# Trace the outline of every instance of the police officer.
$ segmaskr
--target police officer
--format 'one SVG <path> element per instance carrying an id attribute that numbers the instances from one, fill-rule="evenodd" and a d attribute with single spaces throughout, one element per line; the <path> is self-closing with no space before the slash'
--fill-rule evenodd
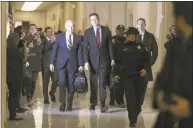
<path id="1" fill-rule="evenodd" d="M 118 107 L 124 108 L 125 107 L 123 99 L 124 93 L 124 89 L 120 87 L 122 86 L 117 86 L 117 83 L 113 81 L 111 82 L 110 91 L 110 100 L 109 105 L 114 105 L 115 103 L 115 99 L 118 105 Z M 113 48 L 113 52 L 115 56 L 120 56 L 115 54 L 119 54 L 117 52 L 118 47 L 121 45 L 123 45 L 125 40 L 126 40 L 124 36 L 123 35 L 124 30 L 125 32 L 125 28 L 124 26 L 120 24 L 120 26 L 119 24 L 116 28 L 116 35 L 112 37 Z M 111 76 L 110 80 L 112 78 Z"/>
<path id="2" fill-rule="evenodd" d="M 127 31 L 125 32 L 126 36 L 126 40 L 124 44 L 119 47 L 117 51 L 117 56 L 115 56 L 116 63 L 114 69 L 113 73 L 114 79 L 117 83 L 121 83 L 120 84 L 124 89 L 126 97 L 126 101 L 129 119 L 130 121 L 130 127 L 136 127 L 137 118 L 139 114 L 141 111 L 141 100 L 143 100 L 143 95 L 141 95 L 144 89 L 143 88 L 143 80 L 146 73 L 145 69 L 148 62 L 149 63 L 150 56 L 145 47 L 142 43 L 136 41 L 136 35 L 138 34 L 138 30 L 137 29 L 133 27 L 129 27 Z M 123 68 L 120 68 L 120 64 L 121 66 Z"/>

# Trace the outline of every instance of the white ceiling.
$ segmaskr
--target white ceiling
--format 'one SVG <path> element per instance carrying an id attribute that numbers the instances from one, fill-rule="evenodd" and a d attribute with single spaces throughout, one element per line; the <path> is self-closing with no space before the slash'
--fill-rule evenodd
<path id="1" fill-rule="evenodd" d="M 62 2 L 42 2 L 42 4 L 34 11 L 45 11 L 52 7 L 53 6 Z M 22 5 L 23 7 L 24 2 L 11 2 L 12 6 L 13 7 L 15 11 L 21 11 Z"/>

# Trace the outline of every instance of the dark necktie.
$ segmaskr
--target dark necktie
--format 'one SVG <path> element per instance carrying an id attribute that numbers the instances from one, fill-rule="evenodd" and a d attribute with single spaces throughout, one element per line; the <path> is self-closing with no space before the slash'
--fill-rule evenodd
<path id="1" fill-rule="evenodd" d="M 97 28 L 96 32 L 96 36 L 98 47 L 100 47 L 100 35 L 99 28 Z"/>
<path id="2" fill-rule="evenodd" d="M 69 35 L 68 46 L 69 50 L 71 50 L 73 44 L 72 43 L 72 39 L 71 35 Z"/>

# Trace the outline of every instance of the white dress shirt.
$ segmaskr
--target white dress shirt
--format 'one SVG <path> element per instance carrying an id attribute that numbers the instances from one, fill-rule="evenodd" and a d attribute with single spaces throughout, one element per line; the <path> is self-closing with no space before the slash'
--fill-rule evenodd
<path id="1" fill-rule="evenodd" d="M 52 40 L 48 37 L 46 37 L 48 41 L 50 41 Z"/>
<path id="2" fill-rule="evenodd" d="M 141 38 L 143 39 L 141 39 L 143 43 L 144 36 L 145 34 L 145 30 L 144 32 L 139 34 L 141 34 Z"/>
<path id="3" fill-rule="evenodd" d="M 95 35 L 96 37 L 97 28 L 99 28 L 100 38 L 100 43 L 102 38 L 101 26 L 100 25 L 96 27 L 92 27 L 94 28 Z"/>

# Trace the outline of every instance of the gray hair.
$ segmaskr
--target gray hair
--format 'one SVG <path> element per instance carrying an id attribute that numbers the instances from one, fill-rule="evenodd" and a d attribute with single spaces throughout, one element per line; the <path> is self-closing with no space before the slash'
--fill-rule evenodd
<path id="1" fill-rule="evenodd" d="M 66 20 L 65 25 L 65 29 L 66 27 L 66 26 L 68 23 L 72 23 L 74 25 L 75 24 L 74 21 L 70 20 Z"/>

